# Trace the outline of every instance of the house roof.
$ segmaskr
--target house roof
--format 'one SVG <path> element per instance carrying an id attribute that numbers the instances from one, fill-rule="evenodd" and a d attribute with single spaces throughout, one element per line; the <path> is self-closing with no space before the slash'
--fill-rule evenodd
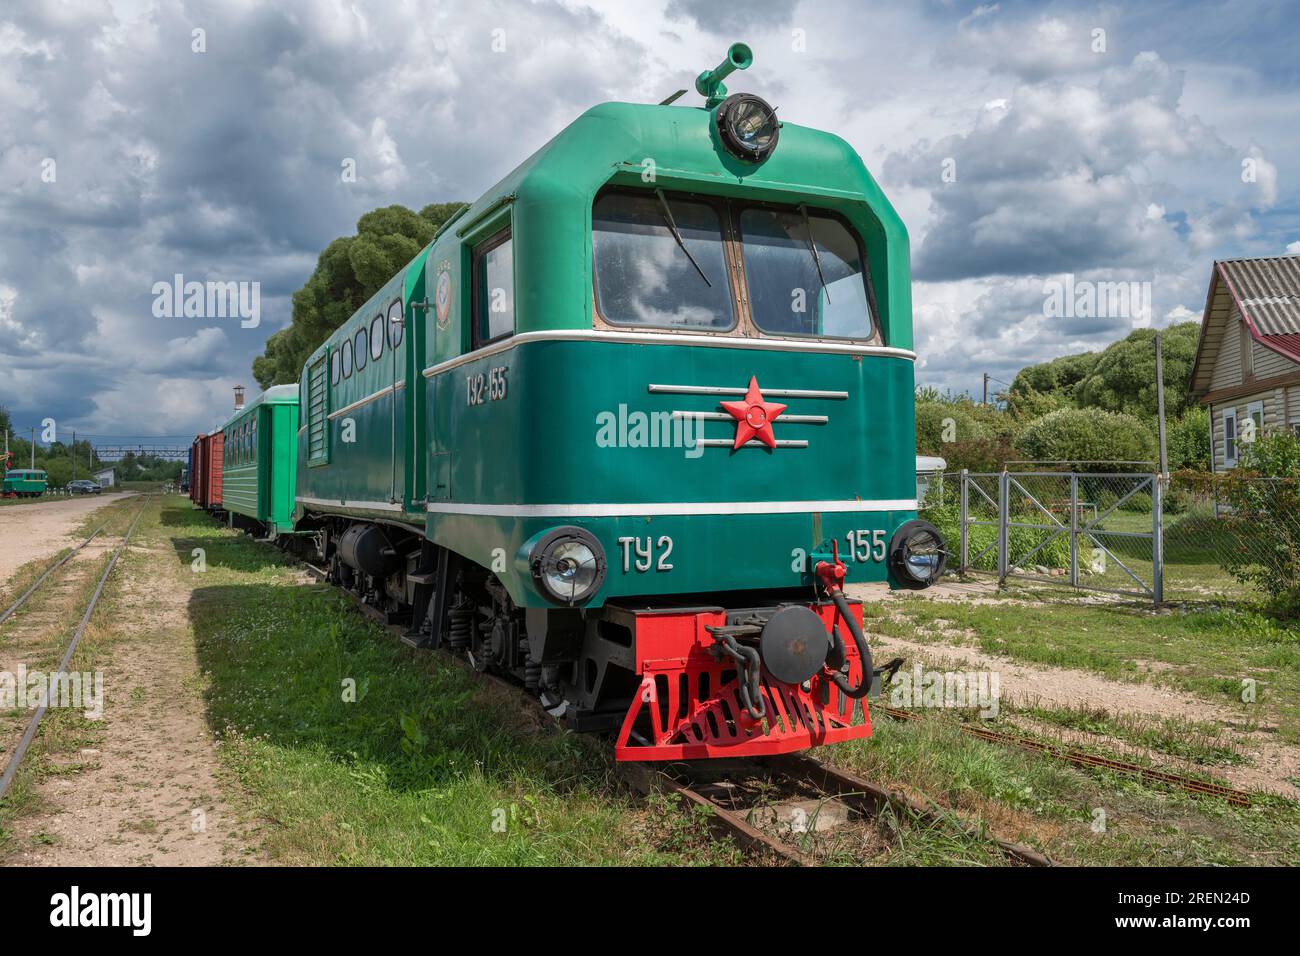
<path id="1" fill-rule="evenodd" d="M 1212 271 L 1195 361 L 1192 369 L 1191 384 L 1194 395 L 1208 392 L 1211 371 L 1219 350 L 1230 303 L 1234 305 L 1243 318 L 1254 341 L 1300 364 L 1300 255 L 1215 261 Z"/>

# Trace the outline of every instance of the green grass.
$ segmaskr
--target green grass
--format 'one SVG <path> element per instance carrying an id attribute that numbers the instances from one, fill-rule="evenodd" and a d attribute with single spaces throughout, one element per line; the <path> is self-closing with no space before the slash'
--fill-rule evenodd
<path id="1" fill-rule="evenodd" d="M 828 747 L 820 756 L 874 780 L 923 792 L 939 804 L 985 824 L 996 835 L 1036 847 L 1058 862 L 1086 865 L 1300 865 L 1300 804 L 1279 798 L 1258 797 L 1251 808 L 1234 807 L 1221 800 L 1193 796 L 1111 772 L 1078 768 L 1036 753 L 972 738 L 960 732 L 955 722 L 941 717 L 900 723 L 881 716 L 873 720 L 873 738 Z"/>
<path id="2" fill-rule="evenodd" d="M 867 606 L 873 629 L 920 642 L 968 643 L 984 652 L 1036 664 L 1088 670 L 1112 679 L 1157 683 L 1238 708 L 1245 722 L 1277 721 L 1280 739 L 1300 744 L 1300 625 L 1287 625 L 1250 611 L 1223 606 L 1195 605 L 1158 610 L 1140 604 L 1088 603 L 1064 593 L 1055 598 L 1035 592 L 1031 601 L 1001 601 L 989 603 L 933 602 L 918 597 L 891 603 L 890 610 L 901 614 L 903 621 L 884 619 L 885 609 Z M 1244 681 L 1254 681 L 1256 701 L 1242 702 Z M 947 636 L 937 633 L 934 622 L 942 620 Z M 970 639 L 951 636 L 954 631 L 971 633 Z"/>
<path id="3" fill-rule="evenodd" d="M 1021 707 L 1003 703 L 1001 707 L 1002 715 L 1014 719 L 1014 715 L 1023 714 L 1047 724 L 1083 733 L 1114 738 L 1157 753 L 1207 766 L 1244 764 L 1249 760 L 1216 724 L 1203 721 L 1190 721 L 1175 717 L 1150 718 L 1143 715 L 1112 713 L 1104 708 L 1086 707 L 1071 708 Z"/>
<path id="4" fill-rule="evenodd" d="M 511 693 L 502 693 L 443 656 L 410 650 L 355 612 L 348 601 L 324 586 L 306 585 L 277 552 L 228 531 L 184 505 L 168 501 L 161 518 L 187 576 L 193 547 L 205 548 L 208 571 L 196 577 L 189 607 L 201 667 L 206 671 L 209 721 L 222 738 L 222 759 L 239 781 L 248 816 L 265 821 L 263 851 L 273 861 L 309 864 L 494 865 L 658 864 L 732 859 L 730 847 L 711 845 L 695 833 L 688 858 L 674 849 L 681 822 L 670 808 L 643 810 L 619 790 L 610 756 L 597 741 L 560 732 Z M 355 702 L 344 699 L 355 685 Z"/>

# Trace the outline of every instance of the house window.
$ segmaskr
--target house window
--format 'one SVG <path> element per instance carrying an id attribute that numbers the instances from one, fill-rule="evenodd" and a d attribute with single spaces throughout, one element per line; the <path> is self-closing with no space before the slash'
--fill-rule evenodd
<path id="1" fill-rule="evenodd" d="M 1224 466 L 1231 469 L 1237 465 L 1237 412 L 1235 408 L 1229 408 L 1224 410 Z"/>
<path id="2" fill-rule="evenodd" d="M 513 334 L 515 328 L 512 245 L 509 230 L 505 230 L 488 240 L 474 251 L 473 262 L 474 290 L 474 347 L 477 348 Z"/>
<path id="3" fill-rule="evenodd" d="M 1258 401 L 1250 403 L 1247 407 L 1247 415 L 1253 422 L 1252 434 L 1243 434 L 1240 440 L 1252 442 L 1262 437 L 1264 432 L 1264 406 L 1262 402 Z"/>

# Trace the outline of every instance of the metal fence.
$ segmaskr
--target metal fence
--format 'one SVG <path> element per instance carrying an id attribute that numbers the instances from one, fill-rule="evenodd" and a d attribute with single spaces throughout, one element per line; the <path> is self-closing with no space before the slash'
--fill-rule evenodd
<path id="1" fill-rule="evenodd" d="M 1182 473 L 1162 477 L 1152 472 L 1011 471 L 995 473 L 960 472 L 926 498 L 925 515 L 937 524 L 955 549 L 949 564 L 960 573 L 995 576 L 999 583 L 1015 578 L 1143 598 L 1154 602 L 1253 598 L 1300 594 L 1300 479 L 1270 479 L 1237 474 L 1213 475 Z"/>

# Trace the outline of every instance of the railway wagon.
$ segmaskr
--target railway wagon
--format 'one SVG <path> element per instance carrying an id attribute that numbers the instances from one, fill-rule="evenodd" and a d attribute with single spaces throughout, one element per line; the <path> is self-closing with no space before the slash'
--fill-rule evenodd
<path id="1" fill-rule="evenodd" d="M 296 526 L 311 533 L 332 580 L 408 628 L 411 643 L 465 652 L 476 668 L 513 675 L 574 728 L 612 731 L 620 760 L 675 759 L 779 753 L 871 734 L 865 698 L 875 670 L 847 581 L 920 589 L 938 579 L 945 557 L 939 532 L 916 517 L 910 280 L 907 230 L 853 149 L 836 135 L 778 121 L 771 106 L 751 94 L 727 95 L 722 79 L 751 62 L 749 48 L 736 43 L 722 64 L 697 78 L 702 107 L 606 103 L 587 111 L 441 230 L 431 243 L 306 360 L 300 379 Z"/>
<path id="2" fill-rule="evenodd" d="M 190 498 L 200 508 L 213 511 L 222 509 L 223 477 L 222 473 L 224 440 L 222 431 L 218 430 L 207 434 L 198 435 L 191 447 L 194 469 L 191 477 Z"/>
<path id="3" fill-rule="evenodd" d="M 296 474 L 296 436 L 298 425 L 298 385 L 279 385 L 270 388 L 232 416 L 222 428 L 222 505 L 232 524 L 241 524 L 271 536 L 292 533 Z"/>
<path id="4" fill-rule="evenodd" d="M 46 492 L 48 485 L 48 477 L 45 471 L 38 469 L 12 469 L 4 472 L 3 481 L 0 485 L 0 496 L 13 498 L 38 497 Z"/>

